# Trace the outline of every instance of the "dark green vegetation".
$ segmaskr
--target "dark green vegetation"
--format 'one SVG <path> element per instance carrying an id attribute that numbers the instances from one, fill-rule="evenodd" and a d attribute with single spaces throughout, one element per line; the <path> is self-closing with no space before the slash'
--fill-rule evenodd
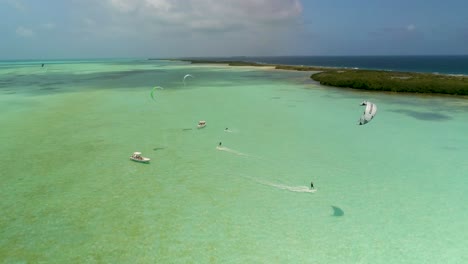
<path id="1" fill-rule="evenodd" d="M 317 73 L 312 73 L 311 78 L 323 85 L 348 88 L 376 91 L 396 92 L 417 93 L 428 93 L 458 95 L 468 95 L 468 76 L 456 76 L 437 74 L 414 73 L 371 70 L 354 70 L 325 67 L 307 66 L 283 65 L 253 63 L 255 62 L 235 61 L 203 60 L 181 60 L 196 64 L 200 63 L 217 64 L 226 64 L 230 66 L 267 66 L 282 70 L 309 71 L 320 71 Z"/>
<path id="2" fill-rule="evenodd" d="M 430 93 L 460 95 L 468 95 L 468 77 L 432 74 L 395 72 L 385 71 L 359 70 L 329 70 L 318 73 L 312 75 L 311 78 L 323 85 L 377 91 L 401 92 L 418 93 Z"/>

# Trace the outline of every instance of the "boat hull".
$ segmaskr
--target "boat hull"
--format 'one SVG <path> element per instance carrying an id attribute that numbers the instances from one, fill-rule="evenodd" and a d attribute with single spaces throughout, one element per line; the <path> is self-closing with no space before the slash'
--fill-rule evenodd
<path id="1" fill-rule="evenodd" d="M 151 159 L 147 158 L 142 157 L 142 159 L 137 159 L 133 157 L 130 157 L 130 159 L 136 162 L 144 163 L 148 163 L 150 160 Z"/>

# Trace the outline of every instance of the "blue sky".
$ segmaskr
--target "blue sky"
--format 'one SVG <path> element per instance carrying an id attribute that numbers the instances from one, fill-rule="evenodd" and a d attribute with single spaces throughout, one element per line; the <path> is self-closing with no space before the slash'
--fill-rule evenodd
<path id="1" fill-rule="evenodd" d="M 389 55 L 468 54 L 468 1 L 456 0 L 437 1 L 431 0 L 395 0 L 391 1 L 371 0 L 308 0 L 142 0 L 0 0 L 0 59 L 22 59 L 140 57 L 225 56 L 321 55 Z"/>

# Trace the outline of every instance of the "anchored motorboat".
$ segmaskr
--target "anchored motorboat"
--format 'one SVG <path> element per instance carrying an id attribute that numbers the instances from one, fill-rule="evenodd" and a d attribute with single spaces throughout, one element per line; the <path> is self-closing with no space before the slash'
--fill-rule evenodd
<path id="1" fill-rule="evenodd" d="M 206 126 L 206 121 L 201 120 L 201 122 L 200 120 L 197 127 L 199 128 L 202 128 Z"/>
<path id="2" fill-rule="evenodd" d="M 150 160 L 150 158 L 145 157 L 141 156 L 141 152 L 134 152 L 132 156 L 130 156 L 130 159 L 134 161 L 139 162 L 148 163 Z"/>

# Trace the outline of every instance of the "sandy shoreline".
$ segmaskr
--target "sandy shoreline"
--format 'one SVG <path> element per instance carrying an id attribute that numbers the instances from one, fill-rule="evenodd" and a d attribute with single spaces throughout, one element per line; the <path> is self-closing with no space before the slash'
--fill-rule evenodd
<path id="1" fill-rule="evenodd" d="M 202 64 L 223 65 L 235 67 L 246 67 L 269 70 L 303 71 L 312 73 L 310 78 L 322 85 L 340 88 L 347 88 L 371 91 L 401 93 L 432 94 L 458 96 L 468 96 L 468 76 L 462 75 L 425 73 L 359 69 L 355 68 L 346 68 L 296 65 L 269 64 L 241 61 L 198 60 L 178 59 L 166 59 L 172 61 L 180 61 L 189 62 L 192 64 Z"/>

